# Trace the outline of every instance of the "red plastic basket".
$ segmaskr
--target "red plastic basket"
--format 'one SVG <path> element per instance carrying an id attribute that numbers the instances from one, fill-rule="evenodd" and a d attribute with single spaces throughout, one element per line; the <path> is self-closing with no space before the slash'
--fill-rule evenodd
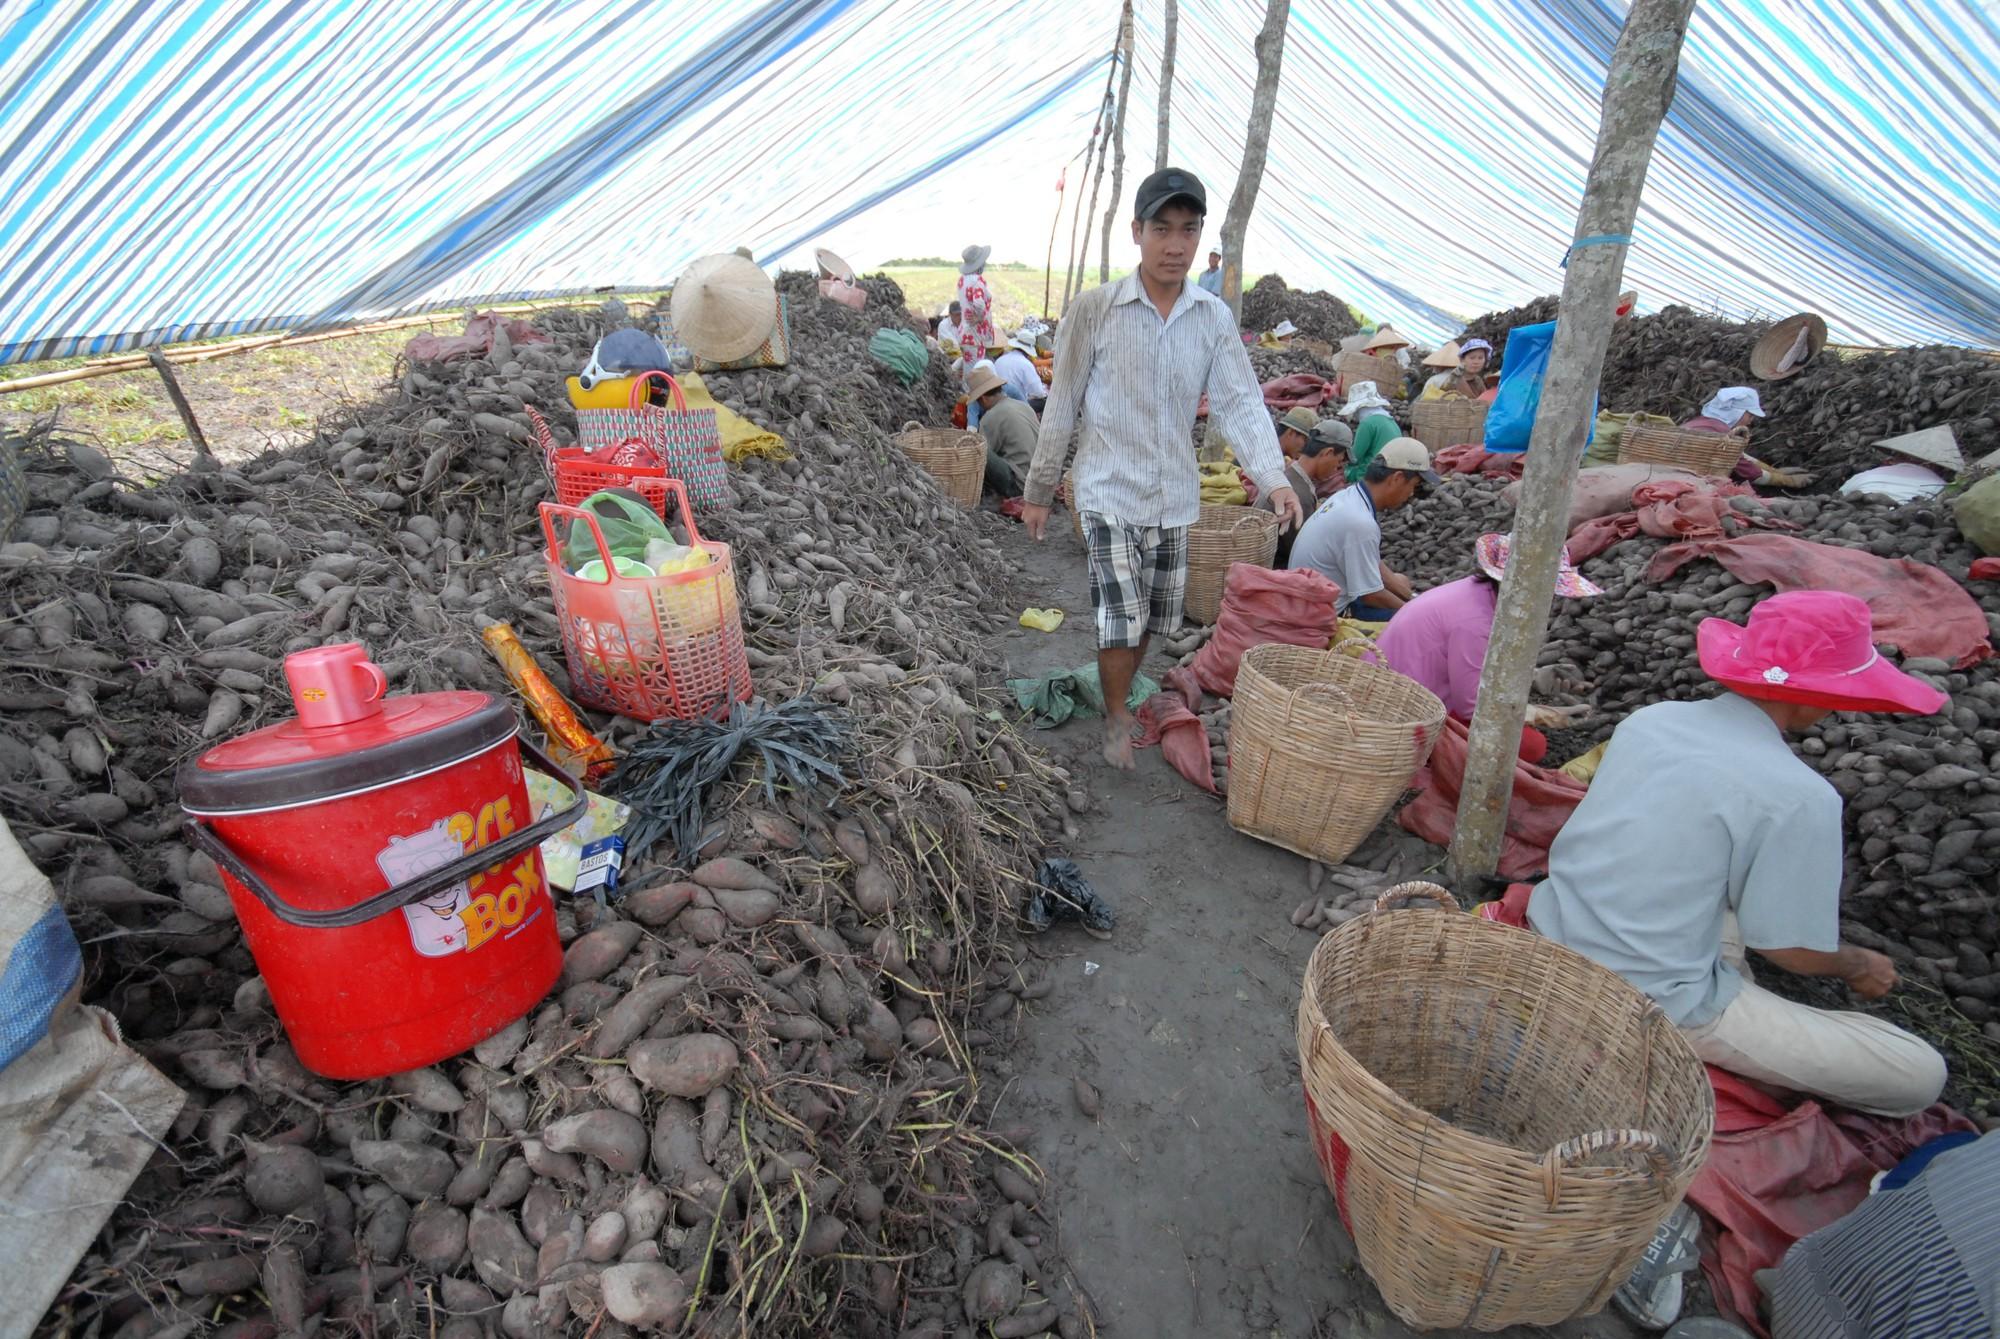
<path id="1" fill-rule="evenodd" d="M 619 576 L 596 516 L 572 505 L 542 503 L 539 510 L 547 546 L 546 559 L 573 695 L 587 705 L 646 721 L 719 715 L 731 702 L 748 700 L 752 692 L 729 545 L 700 538 L 682 481 L 668 477 L 663 484 L 679 505 L 690 545 L 707 551 L 714 561 L 700 570 L 644 577 Z M 587 524 L 607 573 L 605 580 L 590 581 L 565 569 L 556 525 L 580 521 Z"/>
<path id="2" fill-rule="evenodd" d="M 614 487 L 630 488 L 640 494 L 664 520 L 667 516 L 668 471 L 650 445 L 635 436 L 613 448 L 591 452 L 580 446 L 558 447 L 542 417 L 529 408 L 558 504 L 576 508 L 595 492 Z M 665 382 L 676 411 L 686 413 L 686 398 L 678 382 L 668 374 L 656 371 L 642 374 L 633 380 L 630 408 L 635 411 L 648 403 L 653 381 Z"/>

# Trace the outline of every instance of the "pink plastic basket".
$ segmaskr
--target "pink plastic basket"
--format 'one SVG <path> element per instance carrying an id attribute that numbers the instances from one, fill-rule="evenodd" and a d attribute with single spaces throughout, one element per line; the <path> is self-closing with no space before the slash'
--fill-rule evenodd
<path id="1" fill-rule="evenodd" d="M 714 559 L 705 569 L 643 577 L 619 576 L 596 516 L 581 508 L 544 502 L 539 508 L 547 546 L 546 559 L 573 695 L 586 705 L 647 721 L 718 715 L 732 702 L 747 700 L 752 692 L 729 545 L 700 538 L 684 485 L 670 477 L 664 487 L 678 503 L 690 545 L 707 551 Z M 603 580 L 588 580 L 565 569 L 558 523 L 565 532 L 578 520 L 588 525 L 607 575 Z"/>

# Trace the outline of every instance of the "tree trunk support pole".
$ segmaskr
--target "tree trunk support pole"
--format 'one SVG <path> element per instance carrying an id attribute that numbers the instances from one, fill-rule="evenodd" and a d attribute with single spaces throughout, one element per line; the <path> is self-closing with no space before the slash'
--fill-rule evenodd
<path id="1" fill-rule="evenodd" d="M 1546 635 L 1570 500 L 1613 323 L 1626 252 L 1659 127 L 1674 96 L 1678 62 L 1694 0 L 1635 0 L 1610 61 L 1602 99 L 1600 130 L 1566 267 L 1554 342 L 1528 450 L 1508 566 L 1481 678 L 1450 855 L 1453 880 L 1463 896 L 1497 872 L 1531 678 Z"/>

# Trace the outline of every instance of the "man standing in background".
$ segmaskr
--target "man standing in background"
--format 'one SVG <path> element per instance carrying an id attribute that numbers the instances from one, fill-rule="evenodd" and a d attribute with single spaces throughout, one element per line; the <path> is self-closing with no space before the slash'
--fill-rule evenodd
<path id="1" fill-rule="evenodd" d="M 1197 278 L 1197 284 L 1203 290 L 1219 297 L 1221 296 L 1223 275 L 1221 267 L 1222 255 L 1219 250 L 1210 250 L 1208 257 L 1208 269 Z"/>

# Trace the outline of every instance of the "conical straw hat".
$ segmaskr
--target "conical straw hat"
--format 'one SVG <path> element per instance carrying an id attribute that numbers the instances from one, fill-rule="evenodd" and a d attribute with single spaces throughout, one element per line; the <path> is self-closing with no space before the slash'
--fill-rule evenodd
<path id="1" fill-rule="evenodd" d="M 695 355 L 721 363 L 751 355 L 769 337 L 775 325 L 777 313 L 775 287 L 767 274 L 752 261 L 731 253 L 701 257 L 686 268 L 672 289 L 670 311 L 676 339 Z"/>
<path id="2" fill-rule="evenodd" d="M 815 248 L 815 258 L 818 266 L 832 278 L 850 283 L 854 281 L 855 275 L 851 265 L 838 255 L 825 248 Z"/>
<path id="3" fill-rule="evenodd" d="M 1954 472 L 1964 469 L 1964 458 L 1949 424 L 1930 427 L 1911 433 L 1876 441 L 1876 446 L 1905 457 L 1941 466 Z"/>
<path id="4" fill-rule="evenodd" d="M 1449 340 L 1423 360 L 1422 366 L 1444 369 L 1456 368 L 1460 361 L 1460 348 L 1458 340 Z"/>

